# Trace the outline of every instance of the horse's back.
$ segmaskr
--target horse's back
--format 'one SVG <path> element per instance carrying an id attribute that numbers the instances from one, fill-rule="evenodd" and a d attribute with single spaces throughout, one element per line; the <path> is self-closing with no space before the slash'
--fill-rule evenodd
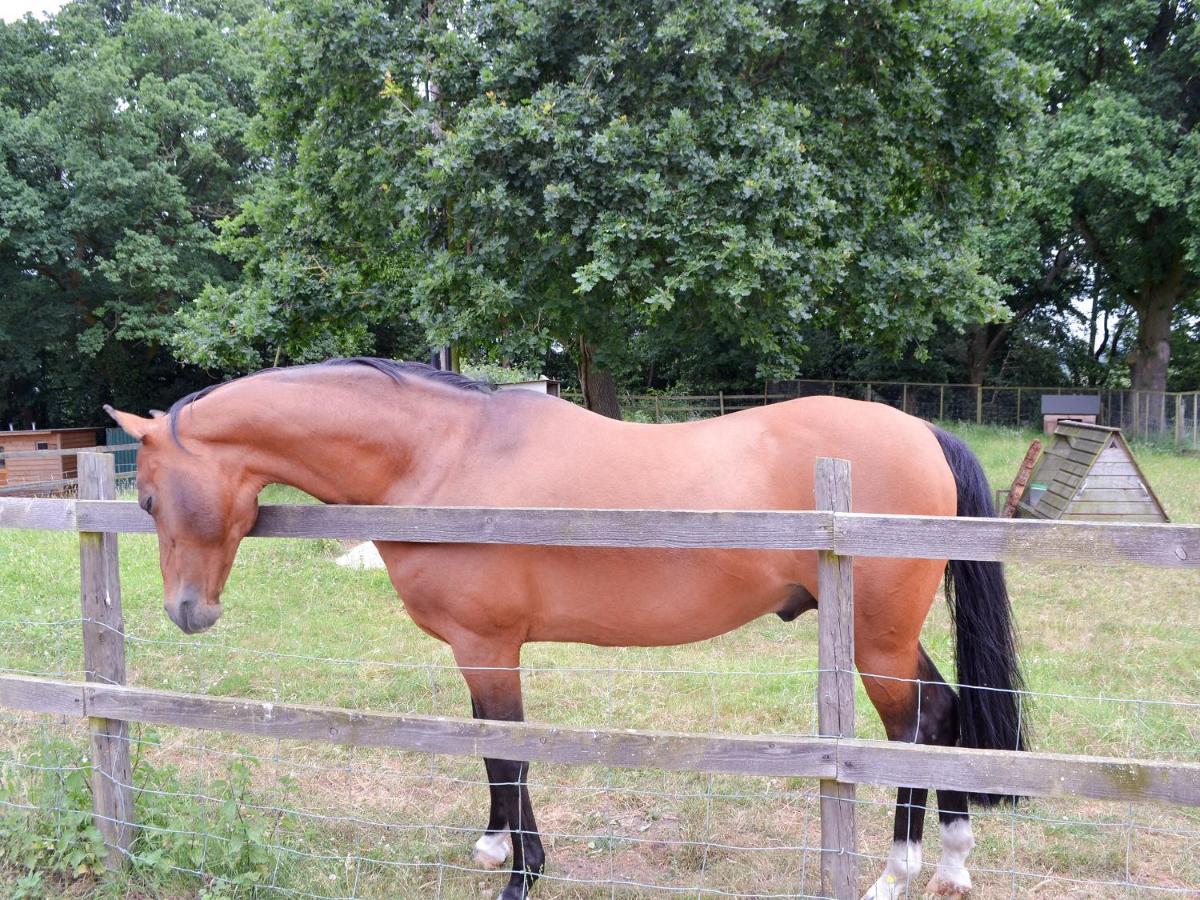
<path id="1" fill-rule="evenodd" d="M 926 422 L 884 405 L 829 396 L 798 399 L 695 422 L 660 425 L 617 422 L 564 403 L 525 403 L 513 405 L 523 440 L 505 447 L 506 455 L 491 462 L 491 472 L 504 472 L 487 486 L 475 485 L 499 505 L 623 508 L 812 509 L 815 459 L 834 456 L 852 462 L 853 507 L 856 511 L 938 515 L 955 514 L 955 483 L 933 432 Z"/>

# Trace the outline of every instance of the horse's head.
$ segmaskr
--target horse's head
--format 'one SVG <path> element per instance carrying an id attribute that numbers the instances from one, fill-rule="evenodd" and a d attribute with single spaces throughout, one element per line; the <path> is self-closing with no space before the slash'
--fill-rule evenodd
<path id="1" fill-rule="evenodd" d="M 164 611 L 186 633 L 196 633 L 211 627 L 222 613 L 220 597 L 241 540 L 256 522 L 258 486 L 245 475 L 244 468 L 214 447 L 189 439 L 183 447 L 172 432 L 169 416 L 146 418 L 105 407 L 124 430 L 141 441 L 137 474 L 138 503 L 154 518 L 158 539 L 165 596 Z"/>

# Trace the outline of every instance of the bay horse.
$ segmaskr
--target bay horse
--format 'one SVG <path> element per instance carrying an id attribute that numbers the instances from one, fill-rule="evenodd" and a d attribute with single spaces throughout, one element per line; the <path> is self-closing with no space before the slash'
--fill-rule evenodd
<path id="1" fill-rule="evenodd" d="M 785 510 L 812 509 L 815 459 L 845 457 L 853 466 L 853 510 L 861 512 L 941 516 L 995 514 L 980 463 L 960 440 L 889 406 L 832 397 L 799 399 L 702 421 L 657 425 L 616 422 L 561 400 L 525 391 L 495 392 L 491 386 L 417 363 L 354 357 L 264 371 L 199 391 L 150 418 L 105 408 L 142 445 L 137 472 L 138 501 L 156 522 L 167 616 L 187 634 L 207 630 L 222 613 L 220 597 L 240 542 L 256 521 L 259 491 L 272 482 L 294 486 L 327 503 L 451 506 Z M 378 542 L 378 548 L 407 613 L 421 629 L 449 645 L 469 689 L 474 717 L 519 722 L 523 717 L 519 667 L 522 644 L 533 641 L 583 642 L 603 646 L 666 646 L 709 639 L 773 612 L 786 622 L 819 607 L 815 552 L 716 549 L 582 548 L 544 546 Z M 1015 691 L 1020 687 L 1010 607 L 999 563 L 882 558 L 855 559 L 855 663 L 890 740 L 1019 750 L 1024 744 Z M 501 900 L 526 898 L 546 859 L 527 788 L 528 763 L 486 758 L 491 815 L 474 849 L 475 863 L 493 869 L 513 858 Z M 872 900 L 905 897 L 919 872 L 927 790 L 903 787 L 898 793 L 893 844 L 882 874 L 865 895 Z M 965 862 L 973 843 L 966 793 L 937 790 L 943 852 L 928 889 L 944 896 L 963 896 L 972 886 Z M 944 574 L 955 620 L 958 694 L 945 682 L 919 642 L 920 630 Z"/>

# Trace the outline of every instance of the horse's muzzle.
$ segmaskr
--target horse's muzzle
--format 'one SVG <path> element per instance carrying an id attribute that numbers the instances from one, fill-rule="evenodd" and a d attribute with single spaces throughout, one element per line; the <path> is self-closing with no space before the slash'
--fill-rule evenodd
<path id="1" fill-rule="evenodd" d="M 220 616 L 222 610 L 220 603 L 207 603 L 196 593 L 186 592 L 174 602 L 168 600 L 163 606 L 168 617 L 186 634 L 195 634 L 206 630 L 212 626 Z"/>

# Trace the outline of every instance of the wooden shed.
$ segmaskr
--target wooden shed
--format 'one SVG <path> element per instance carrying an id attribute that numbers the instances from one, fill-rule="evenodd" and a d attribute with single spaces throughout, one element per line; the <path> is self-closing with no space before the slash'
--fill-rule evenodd
<path id="1" fill-rule="evenodd" d="M 31 457 L 7 458 L 4 454 L 33 451 L 80 449 L 97 446 L 98 428 L 68 428 L 64 429 L 43 429 L 28 431 L 0 431 L 0 485 L 13 485 L 59 481 L 77 477 L 77 457 L 73 455 L 56 455 L 48 454 Z"/>
<path id="2" fill-rule="evenodd" d="M 1052 435 L 1060 421 L 1071 420 L 1094 424 L 1098 421 L 1101 408 L 1101 399 L 1099 395 L 1059 395 L 1047 394 L 1042 397 L 1041 404 L 1043 419 L 1043 432 Z"/>
<path id="3" fill-rule="evenodd" d="M 1128 445 L 1119 429 L 1071 421 L 1059 422 L 1052 439 L 1037 462 L 1030 478 L 1028 491 L 1017 507 L 1017 516 L 1047 519 L 1120 521 L 1168 522 L 1168 516 L 1139 467 Z"/>

